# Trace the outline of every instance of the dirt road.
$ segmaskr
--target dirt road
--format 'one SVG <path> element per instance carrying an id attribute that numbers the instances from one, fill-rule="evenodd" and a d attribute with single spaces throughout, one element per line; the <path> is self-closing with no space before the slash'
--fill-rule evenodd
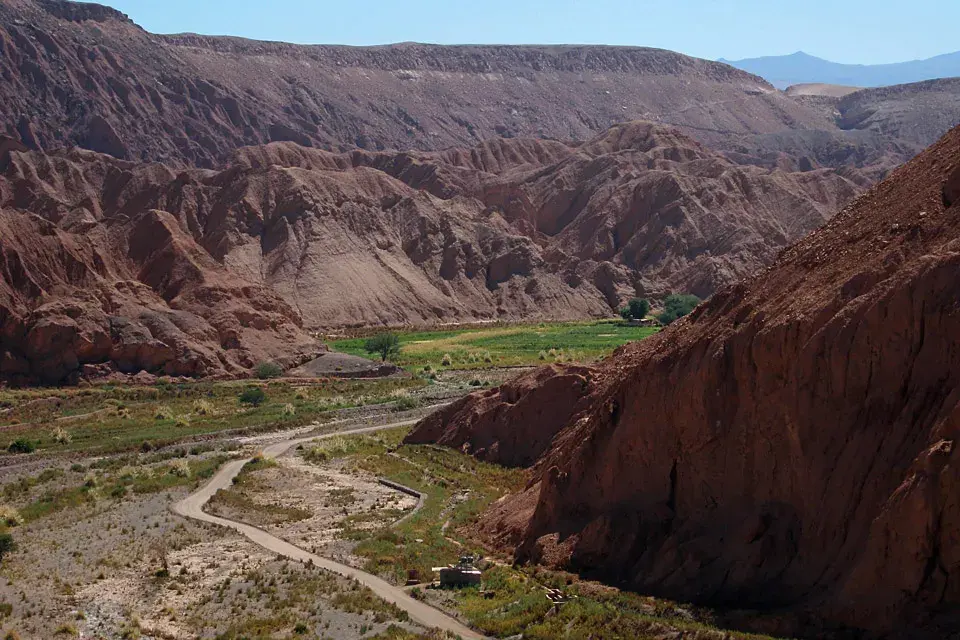
<path id="1" fill-rule="evenodd" d="M 485 637 L 468 628 L 450 616 L 413 598 L 400 588 L 394 586 L 376 576 L 346 565 L 341 564 L 306 551 L 251 525 L 211 515 L 202 510 L 217 491 L 229 487 L 248 460 L 244 459 L 232 461 L 224 465 L 206 485 L 173 506 L 173 511 L 182 516 L 234 529 L 255 543 L 270 551 L 297 561 L 310 562 L 321 568 L 355 580 L 371 589 L 376 595 L 406 611 L 412 620 L 428 628 L 436 628 L 455 633 L 465 639 L 478 640 Z M 339 436 L 369 433 L 411 424 L 416 421 L 398 423 L 361 428 L 316 436 L 282 441 L 263 448 L 264 458 L 276 458 L 298 444 Z"/>

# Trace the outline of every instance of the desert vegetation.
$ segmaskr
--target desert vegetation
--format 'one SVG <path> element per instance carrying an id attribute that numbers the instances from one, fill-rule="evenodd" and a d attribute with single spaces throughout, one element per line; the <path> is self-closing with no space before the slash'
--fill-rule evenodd
<path id="1" fill-rule="evenodd" d="M 419 330 L 396 333 L 399 352 L 394 357 L 394 362 L 410 371 L 418 372 L 448 369 L 480 369 L 538 365 L 546 362 L 588 362 L 607 355 L 617 347 L 629 342 L 646 338 L 657 331 L 651 327 L 631 327 L 615 321 L 593 321 L 589 322 L 523 324 L 517 325 L 495 325 L 443 330 Z M 336 350 L 355 355 L 366 356 L 368 338 L 357 337 L 332 340 L 329 345 Z"/>
<path id="2" fill-rule="evenodd" d="M 136 386 L 108 384 L 84 388 L 0 390 L 0 447 L 16 455 L 57 452 L 115 452 L 155 448 L 230 431 L 266 431 L 306 425 L 346 408 L 392 403 L 397 400 L 396 392 L 424 389 L 428 383 L 420 377 L 371 380 L 307 380 L 300 382 L 267 381 L 252 385 L 240 382 L 193 382 Z"/>
<path id="3" fill-rule="evenodd" d="M 668 325 L 680 318 L 689 314 L 701 301 L 699 297 L 689 294 L 672 294 L 665 298 L 662 312 L 658 314 L 657 318 L 661 324 Z"/>

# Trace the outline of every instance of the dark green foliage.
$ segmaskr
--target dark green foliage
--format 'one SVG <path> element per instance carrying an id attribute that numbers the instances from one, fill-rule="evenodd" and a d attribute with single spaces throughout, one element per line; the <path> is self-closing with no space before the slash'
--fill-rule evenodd
<path id="1" fill-rule="evenodd" d="M 263 389 L 259 387 L 251 386 L 243 390 L 239 396 L 239 400 L 241 403 L 250 405 L 258 408 L 266 399 L 266 394 Z"/>
<path id="2" fill-rule="evenodd" d="M 665 299 L 664 304 L 664 311 L 658 316 L 658 320 L 664 325 L 668 325 L 680 318 L 690 313 L 701 301 L 697 296 L 688 294 L 672 294 Z"/>
<path id="3" fill-rule="evenodd" d="M 35 443 L 25 438 L 18 438 L 8 446 L 8 451 L 12 453 L 20 453 L 29 454 L 34 452 L 36 448 Z"/>
<path id="4" fill-rule="evenodd" d="M 9 553 L 16 550 L 17 546 L 15 541 L 10 533 L 0 533 L 0 560 Z"/>
<path id="5" fill-rule="evenodd" d="M 283 373 L 283 369 L 278 364 L 271 362 L 260 362 L 255 369 L 256 376 L 260 379 L 270 379 L 279 378 Z"/>
<path id="6" fill-rule="evenodd" d="M 645 318 L 649 312 L 650 308 L 650 304 L 647 299 L 635 298 L 628 302 L 627 306 L 620 310 L 620 314 L 623 319 L 627 321 L 634 320 L 641 320 Z"/>
<path id="7" fill-rule="evenodd" d="M 400 339 L 396 334 L 388 333 L 384 333 L 372 337 L 366 340 L 364 344 L 364 348 L 367 353 L 379 355 L 384 362 L 396 358 L 400 352 Z"/>

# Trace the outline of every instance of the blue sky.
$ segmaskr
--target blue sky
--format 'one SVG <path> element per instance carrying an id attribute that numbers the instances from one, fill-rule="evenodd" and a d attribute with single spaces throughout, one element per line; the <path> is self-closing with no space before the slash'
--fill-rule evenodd
<path id="1" fill-rule="evenodd" d="M 960 23 L 960 0 L 438 0 L 136 0 L 100 0 L 123 11 L 148 30 L 160 33 L 191 32 L 306 43 L 331 43 L 361 45 L 413 41 L 447 44 L 474 43 L 564 43 L 634 45 L 661 47 L 709 59 L 788 54 L 800 50 L 839 62 L 868 64 L 924 58 L 960 49 L 955 27 Z"/>

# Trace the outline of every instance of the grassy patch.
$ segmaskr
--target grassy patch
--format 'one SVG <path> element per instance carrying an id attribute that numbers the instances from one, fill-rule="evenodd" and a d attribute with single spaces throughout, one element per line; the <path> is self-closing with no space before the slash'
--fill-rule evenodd
<path id="1" fill-rule="evenodd" d="M 321 419 L 325 413 L 341 408 L 393 402 L 398 394 L 425 386 L 425 381 L 417 379 L 385 379 L 381 380 L 328 380 L 294 385 L 286 382 L 257 382 L 256 386 L 263 389 L 265 397 L 260 405 L 242 403 L 239 396 L 250 386 L 249 382 L 164 384 L 148 387 L 106 385 L 84 389 L 0 390 L 0 403 L 10 409 L 0 416 L 0 448 L 5 450 L 17 441 L 28 441 L 40 451 L 76 451 L 104 453 L 153 448 L 228 430 L 262 431 L 298 427 Z"/>
<path id="2" fill-rule="evenodd" d="M 212 476 L 222 463 L 229 459 L 225 454 L 189 462 L 181 459 L 153 468 L 144 466 L 136 467 L 123 467 L 107 472 L 89 473 L 78 486 L 70 486 L 47 491 L 20 509 L 20 514 L 25 522 L 31 522 L 63 510 L 93 504 L 102 499 L 119 499 L 129 494 L 150 494 L 182 486 L 191 486 Z"/>
<path id="3" fill-rule="evenodd" d="M 534 569 L 522 571 L 508 567 L 493 567 L 485 572 L 483 589 L 469 588 L 452 592 L 458 608 L 475 628 L 495 637 L 508 637 L 519 633 L 532 640 L 551 640 L 557 638 L 588 638 L 600 640 L 628 638 L 649 639 L 665 637 L 750 640 L 771 640 L 766 636 L 720 630 L 712 624 L 712 614 L 708 611 L 580 581 L 573 575 Z M 545 586 L 562 589 L 569 600 L 557 608 L 546 597 Z"/>
<path id="4" fill-rule="evenodd" d="M 383 518 L 383 512 L 350 515 L 341 522 L 343 538 L 359 541 L 354 553 L 366 559 L 365 569 L 373 573 L 385 575 L 401 585 L 411 570 L 425 577 L 431 576 L 431 568 L 455 561 L 463 550 L 457 543 L 456 528 L 473 519 L 487 506 L 506 492 L 519 490 L 526 483 L 527 474 L 524 470 L 508 469 L 480 462 L 473 458 L 451 450 L 422 446 L 399 446 L 408 429 L 400 428 L 369 435 L 338 438 L 321 457 L 309 450 L 304 453 L 306 458 L 318 462 L 347 457 L 355 467 L 369 473 L 390 479 L 428 494 L 423 509 L 396 527 L 369 529 L 369 523 Z M 445 533 L 442 526 L 449 521 L 449 525 Z"/>
<path id="5" fill-rule="evenodd" d="M 553 362 L 583 362 L 606 356 L 617 347 L 628 342 L 643 339 L 655 333 L 658 329 L 647 327 L 633 327 L 619 321 L 595 321 L 570 323 L 544 323 L 533 325 L 497 326 L 482 328 L 405 332 L 398 333 L 401 352 L 394 362 L 411 370 L 429 367 L 433 370 L 448 368 L 467 369 L 479 369 L 500 366 L 532 365 Z M 365 357 L 365 337 L 331 341 L 330 346 L 339 351 Z"/>

